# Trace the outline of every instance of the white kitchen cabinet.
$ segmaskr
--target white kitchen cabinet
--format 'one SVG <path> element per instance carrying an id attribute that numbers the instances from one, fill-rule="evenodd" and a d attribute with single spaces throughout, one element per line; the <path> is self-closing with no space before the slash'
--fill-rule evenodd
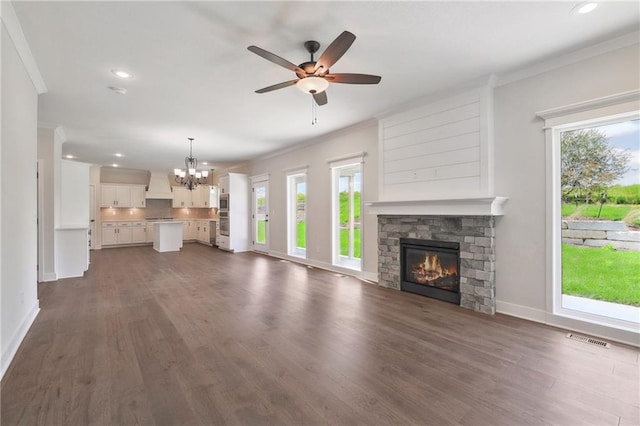
<path id="1" fill-rule="evenodd" d="M 197 241 L 207 244 L 209 244 L 209 232 L 210 222 L 207 220 L 203 220 L 201 221 L 197 221 L 196 224 L 196 231 L 197 233 L 196 237 Z"/>
<path id="2" fill-rule="evenodd" d="M 247 174 L 235 173 L 228 173 L 227 175 L 221 176 L 219 180 L 220 190 L 220 194 L 228 194 L 228 219 L 221 216 L 218 222 L 228 221 L 228 236 L 221 236 L 218 229 L 216 239 L 219 247 L 229 251 L 240 252 L 247 251 L 249 247 L 250 213 L 249 208 L 250 204 L 249 181 Z"/>
<path id="3" fill-rule="evenodd" d="M 147 233 L 146 226 L 145 222 L 135 222 L 131 224 L 131 243 L 145 243 L 147 239 Z"/>
<path id="4" fill-rule="evenodd" d="M 145 198 L 145 187 L 142 185 L 107 184 L 106 184 L 101 184 L 101 207 L 135 207 L 142 208 L 146 207 Z"/>
<path id="5" fill-rule="evenodd" d="M 200 185 L 194 189 L 190 194 L 191 198 L 191 206 L 194 207 L 200 208 L 205 207 L 205 204 L 203 195 L 203 191 L 204 185 Z"/>
<path id="6" fill-rule="evenodd" d="M 210 205 L 210 185 L 200 185 L 191 191 L 190 191 L 185 187 L 173 187 L 174 197 L 172 205 L 173 208 L 208 208 Z"/>
<path id="7" fill-rule="evenodd" d="M 230 182 L 229 175 L 223 175 L 225 176 L 220 176 L 218 183 L 219 189 L 219 193 L 222 194 L 228 194 L 229 192 L 229 184 Z"/>
<path id="8" fill-rule="evenodd" d="M 112 228 L 103 227 L 102 232 L 102 244 L 103 246 L 116 244 L 118 243 L 117 234 L 117 228 L 114 227 Z"/>
<path id="9" fill-rule="evenodd" d="M 208 207 L 213 208 L 218 208 L 219 204 L 218 205 L 219 197 L 219 188 L 216 186 L 210 186 L 209 189 L 209 203 Z"/>
<path id="10" fill-rule="evenodd" d="M 103 222 L 102 237 L 102 245 L 128 244 L 132 243 L 132 228 L 130 222 Z"/>
<path id="11" fill-rule="evenodd" d="M 147 222 L 146 229 L 146 242 L 149 243 L 153 243 L 154 239 L 154 222 Z"/>
<path id="12" fill-rule="evenodd" d="M 183 241 L 192 240 L 196 240 L 197 238 L 197 228 L 196 221 L 190 220 L 184 220 L 183 223 Z"/>
<path id="13" fill-rule="evenodd" d="M 145 196 L 146 198 L 146 193 L 145 186 L 139 185 L 132 185 L 128 188 L 130 189 L 131 207 L 142 208 L 146 207 Z"/>

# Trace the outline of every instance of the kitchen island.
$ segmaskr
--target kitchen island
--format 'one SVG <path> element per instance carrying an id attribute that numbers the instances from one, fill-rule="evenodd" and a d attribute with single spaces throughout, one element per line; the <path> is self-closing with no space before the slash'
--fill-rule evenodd
<path id="1" fill-rule="evenodd" d="M 153 248 L 159 252 L 164 252 L 179 251 L 183 245 L 183 221 L 159 221 L 154 223 L 154 235 Z"/>

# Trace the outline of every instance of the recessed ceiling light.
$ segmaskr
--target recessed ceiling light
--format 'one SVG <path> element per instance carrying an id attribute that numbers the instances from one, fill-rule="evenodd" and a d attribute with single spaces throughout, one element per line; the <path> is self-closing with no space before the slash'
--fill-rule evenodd
<path id="1" fill-rule="evenodd" d="M 123 154 L 119 153 L 115 153 L 115 156 L 118 157 L 123 157 Z"/>
<path id="2" fill-rule="evenodd" d="M 123 79 L 129 79 L 133 78 L 133 74 L 130 73 L 124 70 L 118 69 L 112 69 L 111 72 L 116 76 Z"/>
<path id="3" fill-rule="evenodd" d="M 112 164 L 112 167 L 116 168 L 119 167 L 118 164 L 114 164 L 116 163 Z"/>
<path id="4" fill-rule="evenodd" d="M 108 86 L 107 88 L 118 94 L 119 94 L 123 95 L 128 93 L 128 90 L 124 88 L 112 86 Z"/>
<path id="5" fill-rule="evenodd" d="M 597 2 L 582 2 L 575 6 L 572 10 L 574 13 L 581 14 L 586 14 L 593 11 L 593 10 L 597 8 L 598 4 Z"/>
<path id="6" fill-rule="evenodd" d="M 201 163 L 204 165 L 208 165 L 208 162 L 205 161 Z"/>
<path id="7" fill-rule="evenodd" d="M 64 158 L 71 159 L 76 158 L 72 155 L 68 154 L 64 156 L 66 157 Z"/>

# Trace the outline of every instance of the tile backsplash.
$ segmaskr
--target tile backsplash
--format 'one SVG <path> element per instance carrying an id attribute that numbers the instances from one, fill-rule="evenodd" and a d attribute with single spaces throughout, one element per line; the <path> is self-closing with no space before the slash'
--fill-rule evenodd
<path id="1" fill-rule="evenodd" d="M 185 219 L 212 219 L 217 217 L 217 209 L 213 208 L 172 208 L 171 200 L 166 200 L 146 199 L 146 208 L 114 208 L 112 207 L 100 209 L 100 215 L 101 221 L 128 220 L 144 220 L 148 218 L 162 218 Z"/>

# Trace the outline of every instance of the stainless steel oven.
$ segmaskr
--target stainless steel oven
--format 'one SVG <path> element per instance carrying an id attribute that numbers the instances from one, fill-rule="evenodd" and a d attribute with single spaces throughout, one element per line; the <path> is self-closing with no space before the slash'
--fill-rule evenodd
<path id="1" fill-rule="evenodd" d="M 229 209 L 229 194 L 220 194 L 219 201 L 219 211 L 228 211 Z"/>
<path id="2" fill-rule="evenodd" d="M 220 235 L 225 236 L 229 236 L 229 213 L 225 211 L 219 211 L 219 223 Z"/>

